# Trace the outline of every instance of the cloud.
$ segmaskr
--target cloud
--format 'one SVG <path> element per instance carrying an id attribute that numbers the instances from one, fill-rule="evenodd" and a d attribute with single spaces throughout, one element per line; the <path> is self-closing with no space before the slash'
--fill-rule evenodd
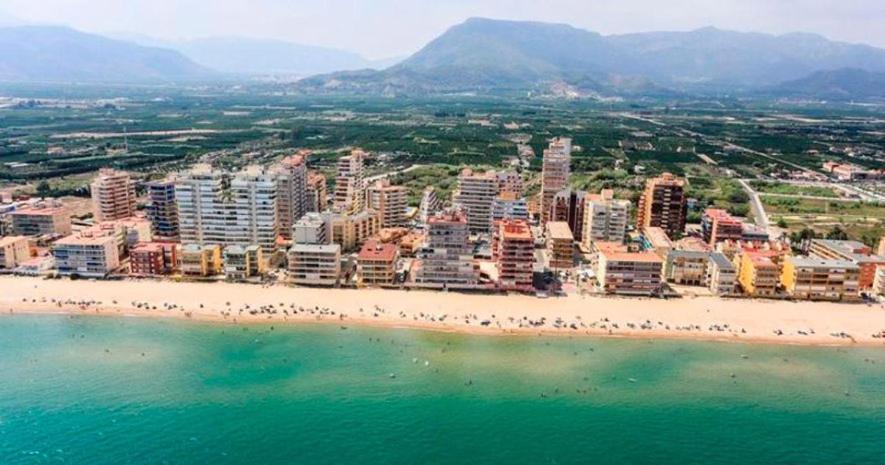
<path id="1" fill-rule="evenodd" d="M 879 0 L 596 0 L 239 0 L 0 0 L 0 9 L 13 16 L 32 22 L 66 24 L 91 32 L 125 32 L 165 38 L 189 38 L 211 36 L 242 36 L 275 38 L 348 49 L 376 58 L 411 53 L 452 25 L 472 16 L 559 22 L 608 34 L 657 30 L 687 30 L 711 25 L 725 29 L 779 33 L 798 31 L 815 32 L 834 39 L 885 46 L 885 2 Z"/>

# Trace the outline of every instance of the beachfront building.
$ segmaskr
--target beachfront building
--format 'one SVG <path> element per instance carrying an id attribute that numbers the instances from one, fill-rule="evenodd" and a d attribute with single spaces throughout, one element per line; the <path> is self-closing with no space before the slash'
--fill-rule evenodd
<path id="1" fill-rule="evenodd" d="M 686 218 L 686 207 L 687 199 L 685 193 L 685 182 L 669 173 L 663 173 L 661 176 L 647 180 L 645 188 L 640 197 L 637 210 L 637 228 L 642 229 L 650 227 L 660 227 L 672 238 L 682 234 L 685 228 Z"/>
<path id="2" fill-rule="evenodd" d="M 630 252 L 627 246 L 615 243 L 598 242 L 593 244 L 593 250 L 596 278 L 600 289 L 606 293 L 624 295 L 654 295 L 660 293 L 662 289 L 662 260 L 655 252 Z"/>
<path id="3" fill-rule="evenodd" d="M 221 251 L 220 245 L 207 245 L 201 246 L 194 243 L 185 244 L 181 247 L 180 262 L 180 269 L 183 276 L 197 278 L 214 276 L 221 273 L 223 269 Z"/>
<path id="4" fill-rule="evenodd" d="M 340 211 L 347 213 L 352 213 L 362 210 L 365 206 L 364 152 L 358 149 L 352 151 L 350 155 L 341 157 L 337 160 L 337 174 L 335 180 L 335 187 L 334 206 Z"/>
<path id="5" fill-rule="evenodd" d="M 551 221 L 546 224 L 546 229 L 545 233 L 547 244 L 547 248 L 548 268 L 555 270 L 567 270 L 574 267 L 574 239 L 567 222 L 561 222 Z"/>
<path id="6" fill-rule="evenodd" d="M 277 188 L 276 196 L 277 210 L 278 232 L 285 239 L 291 239 L 292 227 L 307 211 L 307 191 L 308 173 L 306 159 L 301 153 L 284 157 L 277 165 L 272 168 L 272 174 L 276 176 Z"/>
<path id="7" fill-rule="evenodd" d="M 493 170 L 482 173 L 475 172 L 469 168 L 465 168 L 460 174 L 458 180 L 458 187 L 453 197 L 454 203 L 462 208 L 466 214 L 469 229 L 472 234 L 489 233 L 491 226 L 491 207 L 499 192 L 498 175 Z"/>
<path id="8" fill-rule="evenodd" d="M 358 279 L 361 284 L 366 285 L 389 286 L 395 283 L 397 267 L 397 263 L 399 259 L 399 247 L 394 243 L 384 243 L 374 240 L 370 240 L 365 243 L 361 249 L 357 257 Z"/>
<path id="9" fill-rule="evenodd" d="M 51 249 L 56 263 L 57 271 L 60 275 L 100 278 L 119 268 L 121 264 L 119 240 L 119 236 L 114 229 L 90 228 L 55 241 Z"/>
<path id="10" fill-rule="evenodd" d="M 586 249 L 590 250 L 590 245 L 593 241 L 616 242 L 623 242 L 625 237 L 630 204 L 627 200 L 614 200 L 614 191 L 609 189 L 603 189 L 599 195 L 588 195 L 583 211 L 582 226 L 582 234 L 579 239 Z"/>
<path id="11" fill-rule="evenodd" d="M 178 213 L 178 206 L 175 195 L 175 185 L 174 181 L 158 181 L 146 183 L 148 202 L 145 211 L 148 219 L 150 220 L 152 233 L 154 240 L 161 241 L 178 242 L 180 239 Z"/>
<path id="12" fill-rule="evenodd" d="M 262 257 L 263 251 L 259 246 L 255 245 L 245 247 L 236 245 L 225 247 L 223 253 L 223 267 L 225 278 L 230 281 L 241 281 L 260 276 L 265 273 L 265 266 L 266 260 Z"/>
<path id="13" fill-rule="evenodd" d="M 733 217 L 725 209 L 707 208 L 704 212 L 701 221 L 701 229 L 703 238 L 710 246 L 714 246 L 718 243 L 728 240 L 741 240 L 743 237 L 744 226 L 742 222 Z"/>
<path id="14" fill-rule="evenodd" d="M 320 172 L 311 170 L 308 174 L 305 198 L 305 212 L 321 212 L 325 210 L 328 204 L 328 190 L 326 177 Z"/>
<path id="15" fill-rule="evenodd" d="M 549 146 L 543 153 L 541 182 L 540 211 L 542 224 L 552 220 L 553 208 L 556 195 L 569 186 L 572 143 L 570 138 L 557 138 L 550 142 Z"/>
<path id="16" fill-rule="evenodd" d="M 880 238 L 876 254 L 885 256 L 885 236 L 884 236 Z"/>
<path id="17" fill-rule="evenodd" d="M 808 256 L 825 259 L 844 260 L 851 261 L 859 267 L 859 290 L 864 291 L 872 289 L 877 267 L 885 264 L 885 255 L 874 255 L 872 248 L 858 241 L 844 240 L 813 239 L 809 245 Z"/>
<path id="18" fill-rule="evenodd" d="M 771 297 L 776 295 L 778 286 L 780 281 L 780 273 L 778 265 L 766 254 L 755 251 L 745 251 L 739 256 L 738 281 L 744 293 L 753 297 Z"/>
<path id="19" fill-rule="evenodd" d="M 564 189 L 555 195 L 553 203 L 550 221 L 566 222 L 572 232 L 574 240 L 580 242 L 583 236 L 584 222 L 586 203 L 588 196 L 587 192 L 568 189 Z"/>
<path id="20" fill-rule="evenodd" d="M 727 296 L 734 295 L 736 291 L 737 274 L 736 269 L 732 263 L 724 254 L 718 252 L 709 253 L 706 281 L 708 287 L 713 294 L 721 296 Z"/>
<path id="21" fill-rule="evenodd" d="M 812 300 L 857 300 L 859 296 L 859 267 L 855 262 L 847 260 L 789 256 L 785 259 L 781 276 L 781 282 L 787 294 L 794 298 Z"/>
<path id="22" fill-rule="evenodd" d="M 874 280 L 874 283 L 872 291 L 874 295 L 885 296 L 885 265 L 879 265 L 877 268 Z"/>
<path id="23" fill-rule="evenodd" d="M 533 279 L 535 258 L 534 239 L 530 226 L 525 219 L 509 219 L 496 222 L 493 237 L 493 254 L 498 274 L 498 284 L 502 289 L 522 291 L 531 291 L 533 287 Z"/>
<path id="24" fill-rule="evenodd" d="M 529 216 L 527 203 L 524 197 L 518 197 L 516 193 L 506 191 L 499 194 L 492 203 L 491 208 L 491 225 L 493 232 L 495 229 L 495 225 L 498 221 L 507 220 L 528 220 Z"/>
<path id="25" fill-rule="evenodd" d="M 475 288 L 479 281 L 479 271 L 473 259 L 472 248 L 469 242 L 469 229 L 466 215 L 461 210 L 451 209 L 437 214 L 428 220 L 427 229 L 423 246 L 417 253 L 418 258 L 413 266 L 415 285 L 421 287 L 444 288 Z"/>
<path id="26" fill-rule="evenodd" d="M 363 210 L 355 213 L 331 212 L 323 212 L 323 217 L 329 226 L 330 237 L 331 243 L 340 244 L 342 251 L 346 252 L 358 250 L 364 243 L 379 232 L 381 228 L 381 219 L 379 213 L 374 210 Z"/>
<path id="27" fill-rule="evenodd" d="M 441 210 L 443 206 L 442 200 L 440 199 L 434 186 L 427 186 L 422 193 L 422 196 L 419 207 L 418 217 L 420 224 L 426 224 L 430 218 Z"/>
<path id="28" fill-rule="evenodd" d="M 341 246 L 337 244 L 299 244 L 295 243 L 289 250 L 287 255 L 289 280 L 294 283 L 304 285 L 333 286 L 338 284 L 341 276 Z"/>
<path id="29" fill-rule="evenodd" d="M 279 225 L 277 219 L 277 180 L 275 176 L 256 167 L 250 167 L 233 175 L 212 169 L 207 165 L 198 165 L 176 180 L 175 193 L 178 204 L 181 242 L 202 245 L 239 246 L 259 245 L 266 252 L 272 252 L 275 248 Z"/>
<path id="30" fill-rule="evenodd" d="M 401 227 L 407 225 L 408 190 L 403 186 L 399 186 L 391 185 L 387 179 L 377 181 L 367 188 L 367 208 L 377 211 L 380 217 L 380 228 L 386 228 Z"/>
<path id="31" fill-rule="evenodd" d="M 178 263 L 178 248 L 176 244 L 167 242 L 144 242 L 137 244 L 133 247 L 129 249 L 129 258 L 130 274 L 141 276 L 158 276 L 172 274 L 175 270 Z"/>
<path id="32" fill-rule="evenodd" d="M 679 250 L 670 250 L 665 257 L 663 268 L 664 279 L 668 282 L 682 285 L 695 286 L 704 286 L 707 282 L 707 271 L 709 262 L 710 252 Z"/>
<path id="33" fill-rule="evenodd" d="M 93 213 L 96 221 L 112 221 L 130 217 L 136 214 L 136 204 L 135 183 L 128 173 L 108 168 L 100 169 L 98 175 L 92 182 L 90 186 L 93 206 Z"/>
<path id="34" fill-rule="evenodd" d="M 42 202 L 16 209 L 8 214 L 10 221 L 9 234 L 14 235 L 37 237 L 44 236 L 66 236 L 72 234 L 72 224 L 70 214 L 67 208 L 58 203 L 52 202 Z"/>
<path id="35" fill-rule="evenodd" d="M 5 237 L 0 237 L 0 270 L 5 271 L 11 271 L 30 258 L 30 250 L 28 237 L 22 236 L 7 236 Z"/>

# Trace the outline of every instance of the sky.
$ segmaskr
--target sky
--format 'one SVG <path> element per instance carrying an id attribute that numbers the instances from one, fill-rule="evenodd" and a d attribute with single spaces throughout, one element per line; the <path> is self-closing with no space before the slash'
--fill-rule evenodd
<path id="1" fill-rule="evenodd" d="M 412 53 L 453 25 L 475 16 L 505 19 L 557 22 L 606 34 L 663 30 L 688 30 L 708 26 L 741 31 L 765 32 L 778 34 L 797 31 L 818 33 L 834 40 L 865 43 L 885 48 L 885 0 L 508 0 L 173 0 L 0 0 L 0 23 L 16 22 L 66 25 L 88 32 L 110 34 L 143 35 L 161 39 L 186 39 L 212 36 L 270 38 L 351 50 L 373 59 L 404 56 Z"/>

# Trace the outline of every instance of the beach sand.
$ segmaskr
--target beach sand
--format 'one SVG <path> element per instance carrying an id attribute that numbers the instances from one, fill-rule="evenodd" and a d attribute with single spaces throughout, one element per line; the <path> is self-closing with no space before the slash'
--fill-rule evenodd
<path id="1" fill-rule="evenodd" d="M 543 299 L 524 295 L 483 295 L 433 291 L 362 289 L 358 290 L 301 288 L 279 284 L 270 286 L 224 283 L 197 283 L 145 280 L 101 281 L 8 277 L 0 277 L 0 310 L 1 314 L 42 313 L 167 317 L 231 323 L 326 323 L 346 326 L 351 324 L 490 334 L 538 335 L 546 334 L 711 340 L 813 345 L 860 345 L 885 347 L 885 338 L 872 337 L 885 329 L 885 305 L 752 300 L 709 297 L 674 299 L 613 298 L 575 295 Z"/>

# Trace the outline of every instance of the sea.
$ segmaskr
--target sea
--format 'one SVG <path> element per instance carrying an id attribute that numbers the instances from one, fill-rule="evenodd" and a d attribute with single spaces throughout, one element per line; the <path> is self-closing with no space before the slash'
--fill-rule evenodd
<path id="1" fill-rule="evenodd" d="M 381 329 L 332 325 L 233 325 L 117 317 L 0 315 L 0 464 L 410 464 L 826 464 L 885 464 L 885 349 L 818 347 L 579 337 L 479 336 L 406 329 Z"/>

